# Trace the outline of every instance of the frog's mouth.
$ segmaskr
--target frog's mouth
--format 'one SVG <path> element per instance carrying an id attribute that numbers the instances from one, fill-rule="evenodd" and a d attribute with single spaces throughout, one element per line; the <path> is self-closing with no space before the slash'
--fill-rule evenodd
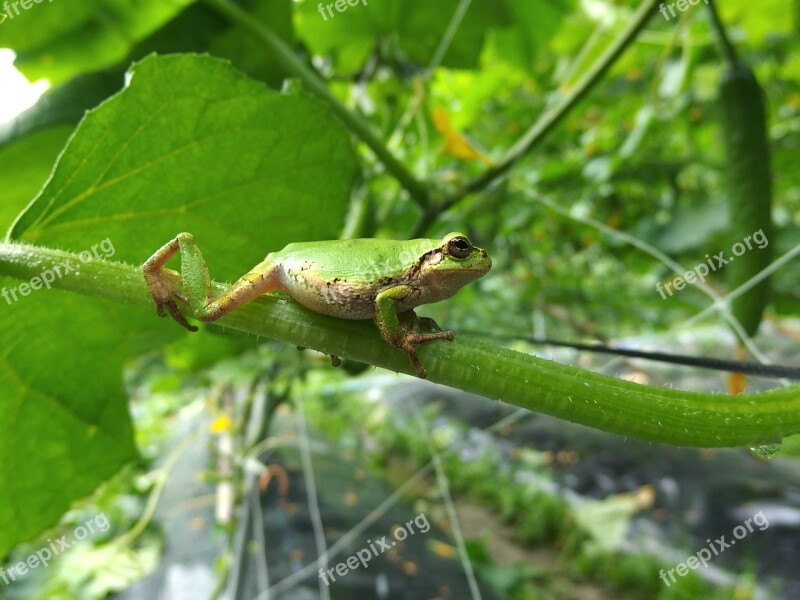
<path id="1" fill-rule="evenodd" d="M 409 271 L 409 278 L 414 279 L 425 266 L 434 267 L 435 278 L 431 274 L 428 278 L 428 285 L 437 286 L 437 282 L 430 279 L 438 279 L 442 283 L 447 282 L 448 285 L 454 285 L 463 286 L 491 270 L 492 262 L 485 250 L 477 248 L 478 256 L 483 260 L 478 260 L 467 258 L 456 262 L 452 267 L 440 265 L 445 256 L 441 248 L 428 251 Z"/>
<path id="2" fill-rule="evenodd" d="M 474 261 L 471 263 L 461 263 L 458 269 L 451 269 L 454 271 L 463 271 L 476 272 L 482 274 L 488 273 L 492 266 L 492 261 L 484 249 L 475 248 L 479 256 L 483 260 L 479 261 Z M 446 270 L 450 272 L 450 269 Z"/>
<path id="3" fill-rule="evenodd" d="M 437 277 L 452 284 L 455 283 L 464 285 L 484 275 L 491 269 L 492 263 L 487 256 L 487 261 L 479 263 L 475 263 L 467 265 L 463 265 L 452 269 L 441 269 L 436 271 Z"/>

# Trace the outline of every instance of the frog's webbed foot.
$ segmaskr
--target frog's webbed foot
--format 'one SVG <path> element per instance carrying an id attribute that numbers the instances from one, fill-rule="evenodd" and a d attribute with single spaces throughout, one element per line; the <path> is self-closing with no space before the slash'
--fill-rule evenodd
<path id="1" fill-rule="evenodd" d="M 418 377 L 422 379 L 427 378 L 427 371 L 421 364 L 418 357 L 417 350 L 418 346 L 424 343 L 440 340 L 451 341 L 455 338 L 453 331 L 440 331 L 432 333 L 422 333 L 414 331 L 406 331 L 400 339 L 395 345 L 406 354 L 408 355 L 417 372 Z"/>
<path id="2" fill-rule="evenodd" d="M 197 331 L 199 328 L 189 324 L 177 305 L 176 300 L 184 303 L 189 304 L 188 298 L 178 290 L 174 284 L 168 280 L 163 269 L 144 271 L 145 279 L 156 306 L 156 309 L 159 316 L 163 317 L 168 314 L 174 318 L 178 323 L 190 331 Z"/>
<path id="3" fill-rule="evenodd" d="M 417 348 L 421 344 L 439 340 L 450 341 L 454 340 L 454 332 L 442 330 L 433 319 L 426 317 L 418 317 L 412 310 L 398 315 L 403 332 L 399 339 L 393 343 L 410 358 L 420 378 L 425 379 L 427 375 L 427 371 L 420 363 L 417 353 Z M 432 330 L 432 332 L 424 332 L 419 330 Z"/>
<path id="4" fill-rule="evenodd" d="M 190 324 L 188 322 L 177 306 L 174 300 L 171 300 L 162 305 L 158 305 L 157 309 L 160 316 L 165 316 L 164 309 L 166 309 L 169 313 L 177 322 L 188 330 L 192 332 L 198 331 L 198 327 Z M 183 298 L 182 301 L 186 302 Z"/>
<path id="5" fill-rule="evenodd" d="M 179 309 L 176 300 L 180 301 L 186 304 L 190 304 L 189 299 L 179 291 L 175 284 L 170 280 L 164 267 L 165 263 L 179 251 L 181 239 L 192 239 L 190 234 L 182 233 L 154 253 L 142 266 L 142 272 L 148 288 L 155 303 L 158 315 L 163 317 L 169 314 L 181 325 L 190 331 L 198 331 L 197 327 L 190 325 Z M 177 273 L 169 271 L 177 277 Z"/>
<path id="6" fill-rule="evenodd" d="M 444 331 L 430 318 L 418 318 L 413 310 L 403 310 L 398 313 L 398 304 L 411 299 L 416 298 L 414 289 L 407 285 L 399 285 L 380 292 L 375 299 L 375 322 L 384 340 L 399 349 L 409 357 L 419 377 L 423 379 L 427 377 L 427 372 L 421 365 L 417 353 L 419 345 L 438 340 L 453 341 L 454 333 L 450 331 Z M 421 329 L 434 330 L 422 332 Z"/>

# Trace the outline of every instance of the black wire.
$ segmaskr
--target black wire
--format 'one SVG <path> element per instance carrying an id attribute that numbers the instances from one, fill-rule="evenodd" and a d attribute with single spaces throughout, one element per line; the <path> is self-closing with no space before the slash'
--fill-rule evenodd
<path id="1" fill-rule="evenodd" d="M 758 363 L 658 352 L 650 352 L 609 347 L 602 344 L 588 344 L 549 339 L 500 334 L 490 334 L 479 332 L 463 332 L 475 335 L 494 338 L 523 340 L 529 343 L 565 347 L 592 352 L 610 354 L 696 367 L 729 372 L 734 372 L 771 378 L 783 378 L 795 380 L 800 380 L 800 369 L 781 365 L 765 365 Z"/>

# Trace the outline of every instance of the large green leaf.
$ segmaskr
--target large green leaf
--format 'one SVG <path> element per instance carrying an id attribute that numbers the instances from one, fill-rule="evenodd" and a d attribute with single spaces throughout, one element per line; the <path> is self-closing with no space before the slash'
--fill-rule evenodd
<path id="1" fill-rule="evenodd" d="M 95 249 L 97 256 L 137 264 L 179 231 L 193 231 L 207 258 L 217 280 L 233 279 L 261 260 L 266 253 L 291 241 L 336 238 L 344 218 L 357 163 L 348 134 L 326 108 L 313 99 L 283 96 L 250 79 L 221 60 L 190 55 L 148 58 L 133 67 L 127 88 L 87 114 L 68 143 L 44 189 L 13 226 L 10 238 L 75 251 Z M 174 323 L 157 319 L 154 312 L 44 289 L 20 293 L 21 281 L 3 278 L 10 300 L 0 314 L 0 345 L 3 349 L 0 383 L 0 493 L 0 556 L 15 544 L 52 525 L 74 500 L 88 493 L 135 455 L 121 375 L 123 362 L 185 333 Z"/>
<path id="2" fill-rule="evenodd" d="M 14 219 L 38 192 L 45 182 L 59 153 L 74 128 L 68 125 L 48 128 L 29 134 L 24 138 L 7 145 L 0 144 L 0 165 L 3 165 L 2 182 L 2 200 L 0 204 L 0 231 L 6 232 Z"/>
<path id="3" fill-rule="evenodd" d="M 137 263 L 181 230 L 194 230 L 202 247 L 209 249 L 209 263 L 216 276 L 231 279 L 263 258 L 266 252 L 301 239 L 322 239 L 337 235 L 343 220 L 343 190 L 350 185 L 356 163 L 349 139 L 325 106 L 309 98 L 284 97 L 234 71 L 226 62 L 188 55 L 144 59 L 133 68 L 129 87 L 90 113 L 76 131 L 45 190 L 16 223 L 10 238 L 22 241 L 46 241 L 49 245 L 78 251 L 95 238 L 86 234 L 99 221 L 100 239 L 110 237 L 118 247 L 117 259 Z M 253 198 L 260 199 L 259 215 L 247 214 Z M 204 231 L 214 232 L 213 239 L 204 239 Z M 118 240 L 136 242 L 121 245 Z"/>
<path id="4" fill-rule="evenodd" d="M 0 475 L 0 557 L 18 543 L 34 536 L 57 521 L 73 501 L 88 494 L 123 465 L 136 457 L 131 424 L 122 387 L 121 369 L 126 360 L 174 339 L 177 333 L 158 328 L 148 328 L 142 314 L 131 315 L 131 310 L 122 305 L 94 300 L 55 290 L 37 290 L 24 297 L 20 291 L 21 282 L 4 276 L 0 281 L 2 293 L 0 316 L 0 338 L 3 350 L 0 365 Z"/>

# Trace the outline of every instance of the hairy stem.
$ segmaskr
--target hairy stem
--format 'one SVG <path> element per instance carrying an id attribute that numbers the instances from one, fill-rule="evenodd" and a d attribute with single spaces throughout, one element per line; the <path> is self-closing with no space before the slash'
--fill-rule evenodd
<path id="1" fill-rule="evenodd" d="M 704 447 L 749 446 L 773 442 L 787 435 L 800 432 L 800 385 L 764 392 L 731 396 L 683 391 L 636 384 L 458 336 L 454 342 L 436 342 L 420 347 L 420 359 L 428 370 L 430 380 L 507 403 L 622 435 L 672 444 Z M 408 357 L 383 342 L 372 323 L 337 319 L 313 313 L 277 294 L 268 294 L 219 319 L 219 325 L 410 374 L 414 372 Z M 97 260 L 81 266 L 80 276 L 64 275 L 51 285 L 86 295 L 139 306 L 153 306 L 139 267 Z M 0 273 L 27 281 L 67 259 L 80 260 L 76 254 L 28 245 L 0 243 Z M 165 326 L 153 315 L 153 327 Z M 225 288 L 216 284 L 217 293 Z"/>

